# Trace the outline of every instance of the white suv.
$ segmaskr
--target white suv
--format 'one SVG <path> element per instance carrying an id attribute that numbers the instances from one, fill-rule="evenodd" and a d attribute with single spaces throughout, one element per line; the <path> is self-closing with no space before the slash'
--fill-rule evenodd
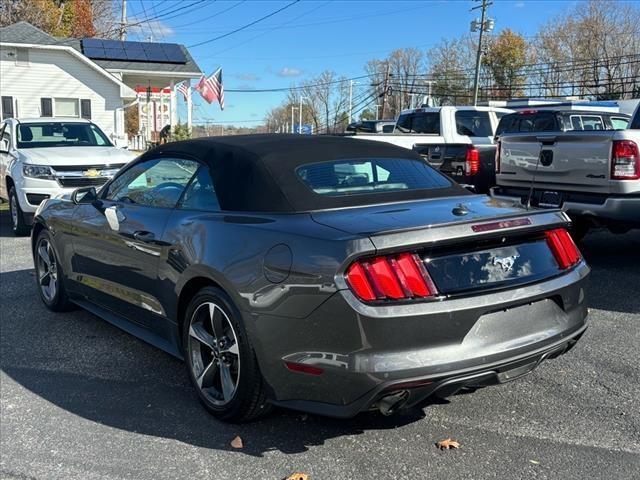
<path id="1" fill-rule="evenodd" d="M 34 213 L 41 202 L 50 197 L 68 194 L 77 188 L 87 186 L 100 186 L 107 182 L 120 168 L 136 156 L 131 152 L 115 147 L 104 133 L 94 124 L 87 120 L 75 118 L 44 118 L 7 119 L 0 123 L 0 199 L 9 200 L 13 232 L 17 235 L 25 235 L 29 233 Z"/>

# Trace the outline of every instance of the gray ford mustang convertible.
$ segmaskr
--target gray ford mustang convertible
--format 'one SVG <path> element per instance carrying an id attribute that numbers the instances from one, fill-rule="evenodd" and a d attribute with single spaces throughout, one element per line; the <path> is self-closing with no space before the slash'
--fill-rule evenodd
<path id="1" fill-rule="evenodd" d="M 389 413 L 465 389 L 503 383 L 529 373 L 544 360 L 558 356 L 572 347 L 586 329 L 585 282 L 589 269 L 567 231 L 568 217 L 558 210 L 529 210 L 468 192 L 426 164 L 416 153 L 388 144 L 330 137 L 258 135 L 200 139 L 167 144 L 140 156 L 98 191 L 89 186 L 75 191 L 71 198 L 46 200 L 36 214 L 32 240 L 39 294 L 48 308 L 58 311 L 77 305 L 187 362 L 189 376 L 203 405 L 216 416 L 229 421 L 246 421 L 265 413 L 274 405 L 345 418 L 369 409 Z"/>

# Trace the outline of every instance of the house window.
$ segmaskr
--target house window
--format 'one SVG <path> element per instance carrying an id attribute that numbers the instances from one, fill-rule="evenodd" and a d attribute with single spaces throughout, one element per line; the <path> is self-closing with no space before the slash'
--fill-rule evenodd
<path id="1" fill-rule="evenodd" d="M 44 117 L 52 117 L 53 115 L 52 99 L 50 98 L 41 98 L 41 116 Z"/>
<path id="2" fill-rule="evenodd" d="M 55 116 L 75 117 L 79 117 L 79 110 L 78 99 L 72 98 L 55 98 Z"/>
<path id="3" fill-rule="evenodd" d="M 28 49 L 24 48 L 17 48 L 16 51 L 16 65 L 19 66 L 28 66 L 29 64 L 29 53 Z"/>
<path id="4" fill-rule="evenodd" d="M 2 120 L 9 118 L 14 117 L 14 106 L 13 97 L 9 96 L 1 96 L 1 104 Z"/>
<path id="5" fill-rule="evenodd" d="M 91 100 L 89 99 L 82 99 L 81 102 L 81 116 L 82 118 L 90 120 L 91 118 Z"/>

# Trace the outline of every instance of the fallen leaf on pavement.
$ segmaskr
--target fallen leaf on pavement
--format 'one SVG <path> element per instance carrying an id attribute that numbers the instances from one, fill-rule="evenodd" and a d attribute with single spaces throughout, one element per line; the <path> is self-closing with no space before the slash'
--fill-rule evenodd
<path id="1" fill-rule="evenodd" d="M 308 474 L 304 473 L 298 473 L 298 472 L 290 475 L 284 479 L 282 480 L 310 480 L 310 478 Z"/>
<path id="2" fill-rule="evenodd" d="M 534 460 L 530 460 L 530 463 L 537 465 L 541 464 L 540 463 L 539 461 Z"/>
<path id="3" fill-rule="evenodd" d="M 236 449 L 242 449 L 244 445 L 243 446 L 243 442 L 240 436 L 236 436 L 231 442 L 231 446 Z"/>
<path id="4" fill-rule="evenodd" d="M 436 446 L 442 450 L 447 449 L 457 449 L 460 447 L 460 443 L 450 438 L 447 438 L 447 439 L 436 442 Z"/>

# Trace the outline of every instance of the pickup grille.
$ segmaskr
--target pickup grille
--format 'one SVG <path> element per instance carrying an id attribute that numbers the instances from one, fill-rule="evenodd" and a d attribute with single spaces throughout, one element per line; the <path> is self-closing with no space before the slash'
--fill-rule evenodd
<path id="1" fill-rule="evenodd" d="M 70 188 L 77 188 L 89 186 L 100 186 L 107 182 L 124 164 L 112 164 L 110 165 L 76 165 L 52 166 L 53 173 L 60 186 Z"/>
<path id="2" fill-rule="evenodd" d="M 77 188 L 88 186 L 100 186 L 107 182 L 110 179 L 107 177 L 87 178 L 79 177 L 70 178 L 72 177 L 63 178 L 65 177 L 58 177 L 58 182 L 62 187 L 66 187 Z"/>

